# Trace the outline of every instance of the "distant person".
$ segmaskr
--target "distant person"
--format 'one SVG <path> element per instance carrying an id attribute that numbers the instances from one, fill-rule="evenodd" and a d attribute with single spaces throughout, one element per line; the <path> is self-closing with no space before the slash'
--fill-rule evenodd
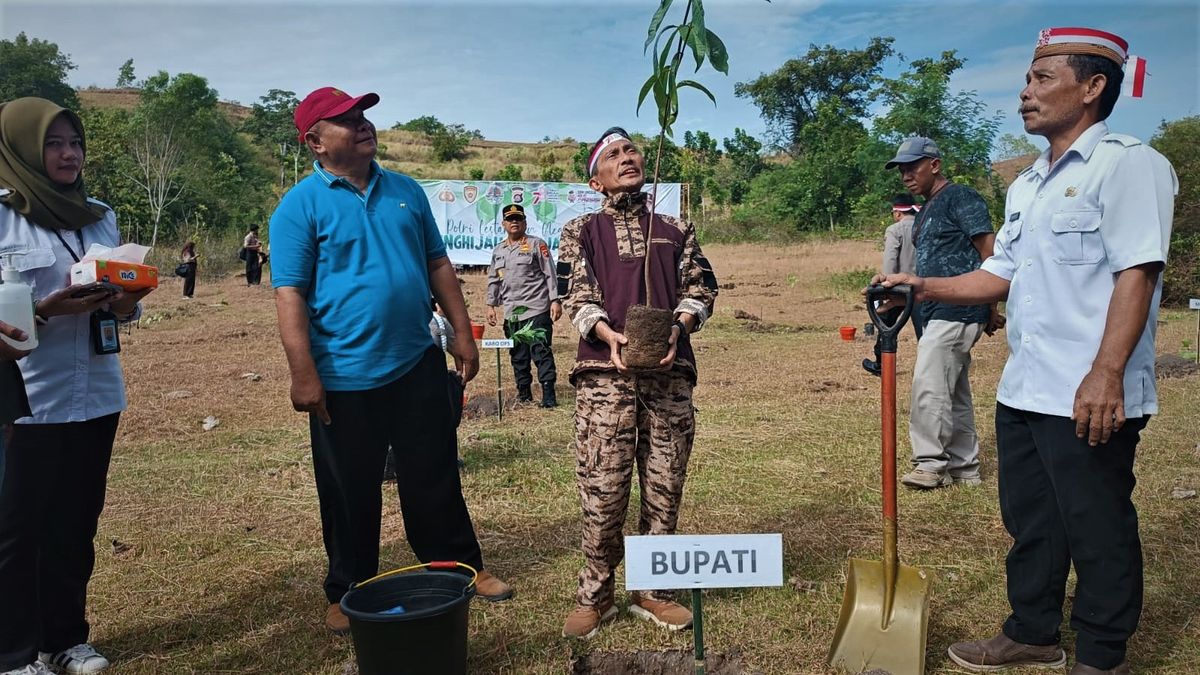
<path id="1" fill-rule="evenodd" d="M 895 196 L 892 201 L 892 211 L 893 223 L 886 228 L 881 274 L 913 273 L 915 269 L 914 264 L 914 249 L 912 233 L 915 216 L 920 210 L 911 193 L 903 193 Z M 881 376 L 880 360 L 882 335 L 879 335 L 874 346 L 874 360 L 864 359 L 862 365 L 865 370 L 875 376 Z M 880 317 L 886 325 L 892 325 L 904 311 L 902 307 L 880 311 Z M 913 327 L 919 341 L 923 327 L 919 317 L 919 308 L 913 308 L 909 322 Z"/>
<path id="2" fill-rule="evenodd" d="M 1004 324 L 993 305 L 958 306 L 932 300 L 922 303 L 919 320 L 923 325 L 914 368 L 909 430 L 914 468 L 899 480 L 911 489 L 933 489 L 955 484 L 978 485 L 981 481 L 978 457 L 979 449 L 969 377 L 972 349 L 979 338 Z M 887 169 L 897 168 L 907 189 L 925 200 L 913 224 L 916 274 L 927 277 L 943 277 L 971 272 L 991 255 L 995 237 L 985 200 L 972 188 L 951 182 L 943 173 L 940 151 L 932 138 L 913 137 L 903 140 L 895 157 L 886 164 Z"/>
<path id="3" fill-rule="evenodd" d="M 1074 675 L 1130 675 L 1127 642 L 1136 630 L 1143 604 L 1143 556 L 1133 500 L 1135 455 L 1140 435 L 1159 408 L 1155 386 L 1155 333 L 1179 180 L 1169 162 L 1153 148 L 1130 136 L 1111 132 L 1105 122 L 1119 99 L 1124 77 L 1140 78 L 1141 69 L 1125 73 L 1127 42 L 1116 35 L 1089 28 L 1043 29 L 1019 99 L 1025 132 L 1046 137 L 1050 147 L 1009 186 L 1004 220 L 993 256 L 977 271 L 949 278 L 924 279 L 894 274 L 884 284 L 912 283 L 918 295 L 953 303 L 1007 300 L 1009 355 L 997 390 L 996 427 L 1001 515 L 1013 542 L 1006 559 L 1007 597 L 1012 610 L 995 637 L 950 645 L 950 660 L 972 672 L 990 672 L 1021 666 L 1060 668 L 1068 662 L 1059 635 L 1070 570 L 1076 574 L 1069 626 L 1076 631 Z M 1178 627 L 1169 621 L 1162 629 L 1174 634 Z"/>
<path id="4" fill-rule="evenodd" d="M 258 226 L 251 226 L 243 241 L 243 257 L 245 264 L 247 286 L 260 285 L 261 281 L 263 261 L 262 254 L 262 243 L 258 236 Z"/>
<path id="5" fill-rule="evenodd" d="M 577 386 L 575 418 L 576 471 L 582 511 L 582 548 L 585 564 L 579 575 L 574 609 L 566 616 L 563 637 L 587 639 L 595 635 L 603 622 L 615 617 L 616 569 L 624 557 L 623 531 L 635 467 L 640 487 L 639 534 L 666 535 L 675 533 L 695 430 L 694 387 L 698 373 L 690 338 L 710 316 L 718 293 L 717 280 L 697 241 L 694 226 L 676 218 L 655 212 L 652 237 L 648 195 L 641 190 L 645 182 L 645 158 L 623 129 L 612 127 L 592 146 L 588 164 L 589 187 L 605 196 L 600 211 L 577 217 L 563 226 L 557 266 L 559 294 L 580 337 L 571 382 Z M 673 312 L 668 353 L 654 370 L 634 373 L 626 367 L 622 357 L 628 308 L 647 300 L 643 261 L 650 255 L 654 272 L 651 276 L 653 307 Z M 628 611 L 633 615 L 673 631 L 692 625 L 692 612 L 666 591 L 641 591 L 630 594 Z"/>
<path id="6" fill-rule="evenodd" d="M 199 257 L 196 252 L 196 246 L 194 241 L 188 241 L 181 250 L 180 259 L 180 263 L 187 268 L 184 276 L 183 295 L 184 298 L 190 299 L 194 296 Z"/>
<path id="7" fill-rule="evenodd" d="M 561 317 L 562 307 L 558 298 L 556 275 L 548 246 L 542 239 L 528 234 L 524 208 L 517 204 L 509 204 L 503 208 L 503 225 L 508 235 L 493 251 L 487 275 L 487 323 L 495 327 L 497 321 L 496 307 L 503 307 L 504 334 L 511 338 L 515 330 L 527 325 L 545 331 L 543 338 L 527 343 L 514 344 L 510 351 L 519 402 L 532 402 L 532 379 L 530 359 L 536 364 L 542 393 L 541 407 L 550 408 L 557 406 L 555 387 L 557 373 L 552 348 L 553 324 Z M 513 310 L 524 307 L 525 311 L 517 317 Z"/>
<path id="8" fill-rule="evenodd" d="M 397 485 L 407 539 L 420 561 L 456 560 L 478 568 L 477 595 L 492 602 L 509 598 L 513 589 L 486 569 L 462 491 L 456 460 L 457 441 L 448 394 L 445 355 L 430 337 L 431 295 L 443 309 L 456 334 L 448 346 L 463 384 L 476 376 L 480 362 L 461 290 L 422 188 L 413 179 L 378 166 L 376 129 L 363 113 L 380 99 L 374 92 L 353 98 L 337 88 L 323 87 L 308 94 L 293 113 L 300 139 L 315 157 L 314 172 L 285 194 L 270 221 L 273 275 L 280 332 L 291 375 L 291 399 L 295 409 L 309 414 L 314 469 L 329 567 L 324 586 L 328 603 L 324 625 L 333 632 L 346 633 L 350 623 L 338 604 L 350 586 L 378 573 L 381 507 L 379 484 L 389 446 L 395 451 Z"/>
<path id="9" fill-rule="evenodd" d="M 109 462 L 126 397 L 120 362 L 117 323 L 136 319 L 147 290 L 131 293 L 102 282 L 69 287 L 70 269 L 94 243 L 113 248 L 120 243 L 115 214 L 108 206 L 87 196 L 82 176 L 86 148 L 83 126 L 77 114 L 41 98 L 21 98 L 0 105 L 0 251 L 28 253 L 15 259 L 23 281 L 38 290 L 39 346 L 18 362 L 28 398 L 28 413 L 12 425 L 0 500 L 0 675 L 40 675 L 56 670 L 72 673 L 96 673 L 108 667 L 110 662 L 88 643 L 90 631 L 86 610 L 87 589 L 95 561 L 94 540 L 105 499 Z"/>

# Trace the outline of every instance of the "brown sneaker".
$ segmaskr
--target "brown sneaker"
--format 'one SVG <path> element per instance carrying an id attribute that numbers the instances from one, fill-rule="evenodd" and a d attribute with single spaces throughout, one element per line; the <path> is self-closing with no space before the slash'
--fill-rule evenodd
<path id="1" fill-rule="evenodd" d="M 610 600 L 599 606 L 576 606 L 569 614 L 564 624 L 562 634 L 564 638 L 590 639 L 595 636 L 599 629 L 601 624 L 614 618 L 617 614 L 617 609 Z"/>
<path id="2" fill-rule="evenodd" d="M 949 647 L 948 654 L 956 664 L 973 672 L 994 672 L 1017 666 L 1029 666 L 1049 668 L 1059 668 L 1065 666 L 1066 662 L 1065 652 L 1057 645 L 1037 646 L 1018 643 L 1001 633 L 991 639 L 983 641 L 956 643 Z"/>
<path id="3" fill-rule="evenodd" d="M 485 570 L 480 570 L 476 582 L 476 595 L 485 600 L 492 602 L 497 602 L 509 599 L 513 596 L 514 592 L 511 586 Z"/>
<path id="4" fill-rule="evenodd" d="M 1124 662 L 1112 669 L 1103 670 L 1077 662 L 1076 662 L 1068 675 L 1131 675 L 1132 673 L 1128 662 Z"/>
<path id="5" fill-rule="evenodd" d="M 692 614 L 690 610 L 670 600 L 659 600 L 647 595 L 632 592 L 631 601 L 628 610 L 633 615 L 673 631 L 691 627 L 692 623 Z"/>
<path id="6" fill-rule="evenodd" d="M 332 632 L 339 635 L 346 635 L 350 630 L 350 625 L 348 617 L 343 612 L 339 603 L 331 603 L 328 607 L 324 625 Z"/>

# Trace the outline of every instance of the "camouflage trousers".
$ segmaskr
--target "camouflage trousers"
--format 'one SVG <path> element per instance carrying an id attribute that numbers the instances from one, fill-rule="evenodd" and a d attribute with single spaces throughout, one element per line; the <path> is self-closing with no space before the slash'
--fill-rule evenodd
<path id="1" fill-rule="evenodd" d="M 624 557 L 623 529 L 630 496 L 633 470 L 636 465 L 640 489 L 639 534 L 671 534 L 675 531 L 694 434 L 694 412 L 691 382 L 686 374 L 671 371 L 633 376 L 610 372 L 587 372 L 577 376 L 576 425 L 577 477 L 583 516 L 582 548 L 585 559 L 576 596 L 577 605 L 596 606 L 614 595 L 615 570 Z M 655 593 L 661 599 L 669 594 Z"/>

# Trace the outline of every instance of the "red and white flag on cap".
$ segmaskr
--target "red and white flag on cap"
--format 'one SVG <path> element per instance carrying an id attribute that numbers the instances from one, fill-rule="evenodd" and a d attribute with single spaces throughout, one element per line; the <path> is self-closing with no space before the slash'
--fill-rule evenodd
<path id="1" fill-rule="evenodd" d="M 1130 54 L 1127 59 L 1122 87 L 1122 94 L 1134 98 L 1142 98 L 1146 79 L 1148 75 L 1146 68 L 1146 59 Z"/>

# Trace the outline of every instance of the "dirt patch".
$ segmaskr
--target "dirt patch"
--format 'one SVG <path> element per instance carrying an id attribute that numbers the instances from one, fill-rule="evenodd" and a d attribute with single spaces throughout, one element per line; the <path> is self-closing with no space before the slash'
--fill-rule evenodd
<path id="1" fill-rule="evenodd" d="M 826 393 L 834 391 L 862 391 L 867 390 L 865 386 L 850 384 L 844 384 L 838 381 L 830 380 L 819 381 L 811 380 L 808 383 L 808 391 L 815 393 Z"/>
<path id="2" fill-rule="evenodd" d="M 596 652 L 572 661 L 571 674 L 576 675 L 691 675 L 696 671 L 693 651 L 672 650 L 667 651 L 611 652 Z M 705 660 L 706 672 L 710 675 L 761 675 L 760 671 L 749 670 L 743 664 L 739 653 L 735 649 L 727 655 L 708 653 Z"/>
<path id="3" fill-rule="evenodd" d="M 823 328 L 805 325 L 797 325 L 779 324 L 770 322 L 755 320 L 745 322 L 742 327 L 746 332 L 755 333 L 787 334 L 808 332 L 816 330 L 827 330 Z"/>
<path id="4" fill-rule="evenodd" d="M 733 315 L 735 319 L 741 320 L 754 321 L 759 321 L 762 319 L 757 315 L 739 309 L 734 311 Z"/>
<path id="5" fill-rule="evenodd" d="M 1157 358 L 1155 363 L 1157 378 L 1162 379 L 1181 378 L 1190 376 L 1200 372 L 1200 364 L 1197 364 L 1193 361 L 1187 360 L 1174 354 L 1166 354 Z"/>

